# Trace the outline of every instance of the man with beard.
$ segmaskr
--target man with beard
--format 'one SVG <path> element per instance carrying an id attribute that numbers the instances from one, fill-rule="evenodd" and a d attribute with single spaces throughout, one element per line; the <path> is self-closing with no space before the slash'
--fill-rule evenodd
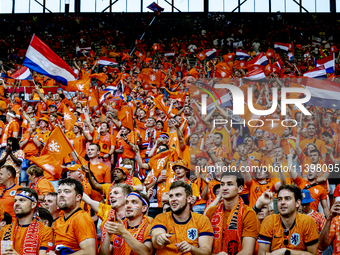
<path id="1" fill-rule="evenodd" d="M 14 167 L 9 165 L 5 165 L 0 168 L 0 202 L 3 206 L 4 207 L 4 211 L 9 213 L 12 217 L 14 220 L 15 216 L 13 206 L 14 201 L 14 197 L 18 188 L 21 188 L 21 186 L 17 185 L 15 182 L 16 175 L 16 171 Z"/>
<path id="2" fill-rule="evenodd" d="M 153 248 L 150 235 L 150 218 L 145 216 L 149 205 L 149 201 L 146 195 L 138 191 L 135 191 L 127 195 L 125 207 L 126 213 L 126 219 L 124 220 L 119 219 L 118 222 L 108 221 L 106 222 L 105 227 L 107 230 L 107 234 L 101 247 L 99 254 L 105 255 L 109 252 L 113 254 L 130 254 L 133 252 L 138 255 L 142 255 L 153 254 Z"/>
<path id="3" fill-rule="evenodd" d="M 246 205 L 240 195 L 242 192 L 244 185 L 244 180 L 239 172 L 224 172 L 221 177 L 220 191 L 223 200 L 216 206 L 210 207 L 206 212 L 207 217 L 210 219 L 214 230 L 214 243 L 213 254 L 225 255 L 226 254 L 232 255 L 239 254 L 253 254 L 257 237 L 258 237 L 258 222 L 256 214 L 251 208 Z"/>
<path id="4" fill-rule="evenodd" d="M 54 231 L 54 245 L 62 245 L 70 249 L 75 253 L 79 251 L 79 254 L 83 254 L 96 255 L 96 233 L 94 224 L 87 212 L 83 211 L 80 207 L 81 200 L 83 195 L 83 189 L 82 185 L 79 181 L 69 178 L 59 180 L 58 193 L 58 205 L 63 214 L 55 221 L 53 229 Z M 50 251 L 47 255 L 55 255 L 55 251 Z"/>
<path id="5" fill-rule="evenodd" d="M 106 235 L 106 229 L 104 225 L 107 221 L 111 221 L 116 222 L 120 219 L 124 219 L 126 211 L 125 210 L 126 196 L 130 194 L 134 190 L 130 185 L 124 184 L 119 183 L 114 185 L 110 193 L 110 197 L 108 198 L 110 205 L 107 205 L 91 199 L 91 198 L 86 195 L 82 198 L 84 202 L 91 206 L 92 209 L 96 212 L 98 217 L 103 221 L 100 226 L 101 230 L 101 239 L 100 243 L 103 242 Z"/>
<path id="6" fill-rule="evenodd" d="M 279 188 L 277 195 L 278 201 L 278 208 L 279 214 L 273 214 L 265 218 L 262 223 L 258 243 L 259 241 L 259 255 L 270 254 L 282 255 L 299 254 L 312 254 L 316 255 L 318 246 L 319 239 L 318 228 L 316 223 L 313 218 L 307 215 L 297 213 L 297 210 L 301 203 L 302 197 L 301 190 L 297 187 L 293 185 L 284 185 Z"/>
<path id="7" fill-rule="evenodd" d="M 319 184 L 318 183 L 318 176 L 319 172 L 315 169 L 310 168 L 307 175 L 308 181 L 304 179 L 300 176 L 297 173 L 294 167 L 289 167 L 290 171 L 289 172 L 291 177 L 295 183 L 301 190 L 303 189 L 307 189 L 310 193 L 311 197 L 314 201 L 310 204 L 311 209 L 317 212 L 320 201 L 325 215 L 327 218 L 330 214 L 327 201 L 327 191 Z M 311 155 L 311 159 L 316 157 L 320 154 L 318 150 L 312 150 L 310 154 Z M 292 166 L 293 155 L 289 153 L 288 158 L 288 162 L 289 166 Z M 310 167 L 312 166 L 311 164 Z"/>
<path id="8" fill-rule="evenodd" d="M 14 198 L 14 210 L 16 217 L 11 225 L 6 225 L 1 231 L 0 238 L 2 247 L 6 242 L 11 247 L 6 249 L 3 255 L 12 255 L 18 254 L 22 255 L 29 254 L 35 254 L 44 255 L 49 247 L 53 245 L 53 234 L 52 229 L 46 226 L 35 218 L 34 214 L 37 208 L 38 195 L 35 191 L 29 188 L 19 188 Z"/>
<path id="9" fill-rule="evenodd" d="M 171 212 L 163 213 L 157 216 L 152 223 L 151 234 L 153 247 L 157 250 L 156 255 L 168 254 L 166 255 L 190 252 L 192 254 L 211 254 L 214 234 L 211 224 L 206 216 L 196 213 L 190 211 L 190 206 L 192 198 L 192 189 L 189 185 L 181 181 L 176 181 L 170 185 L 169 200 Z"/>
<path id="10" fill-rule="evenodd" d="M 60 212 L 59 208 L 57 204 L 57 198 L 58 194 L 55 192 L 50 192 L 45 196 L 44 201 L 42 204 L 42 207 L 46 208 L 51 214 L 53 218 L 53 222 L 52 226 L 53 228 L 54 223 L 59 217 L 59 212 Z"/>

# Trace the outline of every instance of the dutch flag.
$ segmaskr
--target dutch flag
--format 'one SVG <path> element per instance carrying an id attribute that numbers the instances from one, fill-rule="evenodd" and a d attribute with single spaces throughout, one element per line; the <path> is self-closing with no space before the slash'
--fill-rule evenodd
<path id="1" fill-rule="evenodd" d="M 244 78 L 250 80 L 264 80 L 266 77 L 264 72 L 262 68 L 258 68 L 260 69 L 255 69 L 247 74 Z"/>
<path id="2" fill-rule="evenodd" d="M 266 66 L 268 63 L 268 59 L 264 53 L 262 52 L 253 59 L 248 62 L 248 66 L 253 65 L 261 65 Z"/>
<path id="3" fill-rule="evenodd" d="M 322 66 L 322 64 L 325 68 L 327 73 L 334 73 L 335 67 L 335 58 L 334 53 L 329 56 L 325 58 L 317 60 L 316 63 L 316 67 Z"/>
<path id="4" fill-rule="evenodd" d="M 237 49 L 236 52 L 236 58 L 240 59 L 241 60 L 246 58 L 250 58 L 250 56 L 246 53 L 242 51 Z"/>
<path id="5" fill-rule="evenodd" d="M 322 79 L 327 77 L 326 75 L 326 71 L 324 66 L 320 66 L 315 68 L 314 69 L 303 74 L 304 77 L 315 78 Z"/>
<path id="6" fill-rule="evenodd" d="M 208 58 L 209 56 L 209 59 L 211 59 L 215 57 L 216 57 L 217 53 L 216 49 L 214 48 L 212 49 L 206 50 L 205 53 Z"/>
<path id="7" fill-rule="evenodd" d="M 67 85 L 67 81 L 73 81 L 77 79 L 77 75 L 73 71 L 63 60 L 38 38 L 34 35 L 29 46 L 24 60 L 23 65 L 39 73 L 47 76 L 53 79 L 62 84 Z"/>
<path id="8" fill-rule="evenodd" d="M 288 43 L 284 43 L 276 42 L 274 44 L 274 48 L 275 50 L 279 50 L 288 51 L 289 49 L 289 47 Z"/>
<path id="9" fill-rule="evenodd" d="M 3 78 L 7 78 L 19 80 L 31 80 L 33 79 L 30 72 L 29 68 L 23 66 L 12 75 L 10 76 L 4 75 L 6 74 L 1 73 L 1 77 Z"/>
<path id="10" fill-rule="evenodd" d="M 114 62 L 112 59 L 104 57 L 100 57 L 99 61 L 98 62 L 98 63 L 100 67 L 112 65 L 118 65 L 118 63 Z"/>

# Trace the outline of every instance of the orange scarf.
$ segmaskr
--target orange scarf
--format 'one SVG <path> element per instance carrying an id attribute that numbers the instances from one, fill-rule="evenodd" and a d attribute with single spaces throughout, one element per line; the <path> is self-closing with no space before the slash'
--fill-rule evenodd
<path id="1" fill-rule="evenodd" d="M 32 223 L 28 226 L 25 232 L 23 241 L 20 245 L 20 249 L 19 254 L 24 255 L 22 254 L 29 255 L 35 255 L 39 254 L 40 243 L 42 238 L 42 234 L 43 230 L 42 229 L 44 225 L 35 218 L 34 218 Z M 5 234 L 3 239 L 4 241 L 9 240 L 13 242 L 13 249 L 15 246 L 15 241 L 17 240 L 16 235 L 17 232 L 19 227 L 21 227 L 17 222 L 17 218 L 16 218 L 7 230 Z M 12 231 L 13 229 L 14 227 L 14 231 Z"/>
<path id="2" fill-rule="evenodd" d="M 115 234 L 113 241 L 113 253 L 111 254 L 120 255 L 135 255 L 135 253 L 133 252 L 129 246 L 125 245 L 125 241 L 121 238 L 123 237 L 117 236 Z M 132 234 L 135 239 L 142 243 L 143 243 L 143 239 L 145 231 L 149 223 L 149 222 L 145 216 L 144 216 L 138 228 L 133 229 L 129 229 L 129 232 Z M 127 220 L 124 221 L 125 228 L 127 228 Z"/>
<path id="3" fill-rule="evenodd" d="M 218 253 L 222 251 L 226 252 L 230 255 L 234 255 L 241 251 L 242 247 L 241 239 L 242 237 L 242 219 L 244 208 L 244 203 L 242 199 L 243 198 L 239 198 L 238 202 L 231 211 L 228 217 L 226 224 L 224 224 L 224 215 L 225 211 L 223 202 L 221 202 L 213 216 L 211 223 L 212 223 L 214 231 L 214 242 L 213 253 Z M 224 227 L 227 226 L 227 228 Z"/>
<path id="4" fill-rule="evenodd" d="M 109 221 L 115 221 L 115 210 L 111 209 L 109 213 L 108 217 L 105 221 L 103 225 L 103 228 L 101 234 L 101 244 L 102 244 L 106 235 L 107 231 L 105 225 L 106 222 Z"/>

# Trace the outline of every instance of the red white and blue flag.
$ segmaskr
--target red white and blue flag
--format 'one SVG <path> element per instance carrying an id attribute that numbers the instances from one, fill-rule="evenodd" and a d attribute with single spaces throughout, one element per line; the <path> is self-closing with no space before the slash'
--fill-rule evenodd
<path id="1" fill-rule="evenodd" d="M 246 58 L 250 58 L 250 56 L 246 53 L 242 51 L 237 49 L 236 52 L 236 56 L 235 54 L 236 58 L 237 58 L 241 60 Z"/>
<path id="2" fill-rule="evenodd" d="M 322 66 L 322 64 L 325 68 L 327 73 L 334 73 L 335 67 L 335 58 L 334 53 L 329 56 L 322 59 L 317 60 L 316 63 L 316 67 Z"/>
<path id="3" fill-rule="evenodd" d="M 99 61 L 98 62 L 98 63 L 100 67 L 105 66 L 114 65 L 118 65 L 118 63 L 114 62 L 112 59 L 104 57 L 100 57 Z"/>
<path id="4" fill-rule="evenodd" d="M 286 43 L 275 42 L 274 44 L 274 48 L 275 50 L 279 50 L 288 51 L 289 49 L 289 45 L 290 44 Z"/>
<path id="5" fill-rule="evenodd" d="M 209 49 L 204 51 L 207 57 L 209 57 L 211 59 L 215 57 L 216 57 L 217 53 L 217 51 L 214 47 L 213 49 Z"/>
<path id="6" fill-rule="evenodd" d="M 67 81 L 73 81 L 77 79 L 77 76 L 69 66 L 55 53 L 44 43 L 37 37 L 34 35 L 29 46 L 24 60 L 23 65 L 29 68 L 34 71 L 47 76 L 53 79 L 62 84 L 67 85 Z"/>
<path id="7" fill-rule="evenodd" d="M 314 69 L 303 74 L 304 77 L 314 78 L 321 79 L 328 77 L 326 75 L 326 71 L 324 66 L 320 66 L 315 68 Z"/>
<path id="8" fill-rule="evenodd" d="M 311 99 L 305 104 L 311 105 L 328 108 L 335 108 L 340 109 L 340 87 L 338 83 L 327 80 L 327 79 L 323 80 L 308 78 L 307 81 L 306 85 L 306 89 L 311 93 Z"/>
<path id="9" fill-rule="evenodd" d="M 268 63 L 269 62 L 267 56 L 263 52 L 261 53 L 254 58 L 248 62 L 248 66 L 253 65 L 261 65 L 266 66 Z"/>
<path id="10" fill-rule="evenodd" d="M 6 74 L 1 73 L 1 77 L 3 78 L 7 78 L 19 80 L 31 80 L 33 79 L 30 72 L 29 68 L 23 66 L 12 75 L 10 76 L 4 75 Z"/>
<path id="11" fill-rule="evenodd" d="M 157 13 L 159 13 L 165 10 L 163 9 L 165 8 L 160 7 L 159 5 L 154 2 L 148 6 L 146 7 L 149 9 Z"/>
<path id="12" fill-rule="evenodd" d="M 250 80 L 262 80 L 266 78 L 265 73 L 263 68 L 257 68 L 259 69 L 255 69 L 249 72 L 244 78 Z"/>

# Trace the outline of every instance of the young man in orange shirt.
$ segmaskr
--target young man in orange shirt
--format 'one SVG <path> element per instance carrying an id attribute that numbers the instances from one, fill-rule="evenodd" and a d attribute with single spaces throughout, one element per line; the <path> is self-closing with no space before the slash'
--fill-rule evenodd
<path id="1" fill-rule="evenodd" d="M 36 211 L 38 203 L 38 196 L 36 192 L 29 188 L 19 188 L 14 198 L 14 205 L 16 217 L 11 225 L 7 225 L 1 230 L 0 235 L 1 244 L 3 245 L 6 241 L 11 244 L 11 248 L 7 248 L 3 254 L 17 254 L 21 255 L 30 254 L 34 254 L 45 255 L 47 249 L 53 245 L 53 233 L 51 228 L 46 226 L 35 218 L 34 215 Z"/>
<path id="2" fill-rule="evenodd" d="M 253 254 L 257 237 L 258 237 L 258 222 L 256 214 L 251 208 L 244 204 L 243 200 L 240 196 L 244 186 L 244 180 L 239 172 L 225 172 L 222 174 L 221 181 L 220 191 L 223 200 L 216 206 L 210 207 L 206 212 L 207 217 L 209 218 L 213 226 L 214 232 L 214 239 L 213 254 L 226 254 L 234 255 L 238 253 L 247 254 Z"/>
<path id="3" fill-rule="evenodd" d="M 14 111 L 9 111 L 6 116 L 6 117 L 8 124 L 7 124 L 3 133 L 2 140 L 2 147 L 6 147 L 7 143 L 7 138 L 12 137 L 18 138 L 19 132 L 19 128 L 20 130 L 19 124 L 17 120 L 17 117 Z"/>
<path id="4" fill-rule="evenodd" d="M 16 171 L 13 166 L 7 165 L 5 165 L 0 168 L 0 202 L 3 206 L 5 211 L 9 213 L 12 217 L 14 220 L 15 216 L 13 207 L 14 203 L 14 197 L 18 188 L 22 188 L 21 187 L 15 183 Z"/>
<path id="5" fill-rule="evenodd" d="M 57 198 L 58 194 L 56 192 L 52 192 L 45 195 L 44 201 L 42 204 L 42 206 L 48 210 L 51 214 L 53 218 L 53 222 L 52 226 L 53 226 L 55 221 L 59 218 L 59 213 L 60 211 L 57 204 Z"/>
<path id="6" fill-rule="evenodd" d="M 302 198 L 301 191 L 299 188 L 293 185 L 284 185 L 279 188 L 277 195 L 278 201 L 278 208 L 279 214 L 273 214 L 265 218 L 262 223 L 258 243 L 259 241 L 259 255 L 272 254 L 282 255 L 299 254 L 311 254 L 316 255 L 318 246 L 319 239 L 318 228 L 316 223 L 312 217 L 303 214 L 299 214 L 297 210 L 300 206 Z"/>
<path id="7" fill-rule="evenodd" d="M 91 255 L 96 255 L 96 232 L 94 224 L 89 214 L 81 209 L 80 205 L 83 194 L 83 189 L 82 185 L 79 181 L 69 178 L 65 179 L 61 179 L 58 184 L 58 205 L 63 214 L 60 218 L 55 221 L 53 229 L 54 231 L 54 244 L 66 246 L 74 252 L 85 253 Z M 49 251 L 47 255 L 55 255 L 55 251 Z"/>
<path id="8" fill-rule="evenodd" d="M 190 207 L 192 198 L 192 190 L 189 185 L 181 181 L 176 181 L 170 185 L 169 202 L 171 208 L 171 212 L 163 213 L 156 216 L 152 223 L 151 232 L 152 243 L 154 248 L 156 249 L 156 255 L 161 255 L 165 254 L 169 255 L 189 252 L 193 254 L 199 254 L 206 255 L 211 254 L 214 234 L 213 229 L 209 220 L 206 216 L 196 213 L 190 211 Z"/>
<path id="9" fill-rule="evenodd" d="M 153 248 L 150 235 L 150 217 L 145 216 L 149 205 L 149 201 L 146 195 L 138 191 L 134 191 L 127 195 L 125 207 L 126 213 L 126 220 L 119 219 L 118 222 L 108 221 L 106 222 L 105 226 L 107 233 L 100 250 L 99 254 L 104 255 L 108 254 L 109 252 L 113 254 L 130 254 L 133 252 L 137 254 L 148 255 L 153 254 Z"/>

